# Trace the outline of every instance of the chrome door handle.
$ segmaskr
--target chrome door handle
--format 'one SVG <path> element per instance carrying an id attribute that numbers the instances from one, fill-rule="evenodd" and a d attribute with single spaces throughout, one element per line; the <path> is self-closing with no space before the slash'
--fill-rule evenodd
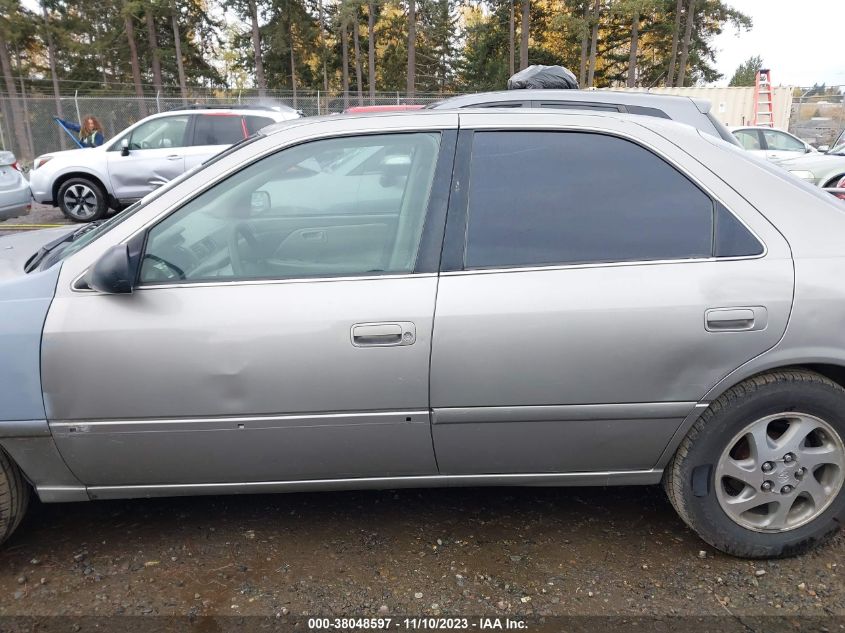
<path id="1" fill-rule="evenodd" d="M 729 332 L 752 331 L 764 329 L 767 324 L 767 311 L 765 307 L 757 306 L 753 307 L 720 308 L 708 309 L 705 313 L 705 329 L 710 332 Z"/>
<path id="2" fill-rule="evenodd" d="M 380 347 L 412 345 L 416 339 L 415 325 L 411 322 L 379 322 L 375 323 L 364 323 L 354 324 L 351 329 L 351 337 L 353 346 L 360 347 Z"/>

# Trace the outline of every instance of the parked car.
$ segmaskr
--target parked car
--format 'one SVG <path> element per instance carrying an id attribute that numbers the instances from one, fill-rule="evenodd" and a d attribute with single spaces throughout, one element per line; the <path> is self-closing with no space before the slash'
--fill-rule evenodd
<path id="1" fill-rule="evenodd" d="M 130 209 L 96 225 L 0 238 L 0 540 L 9 536 L 24 515 L 30 484 L 43 502 L 177 495 L 424 486 L 656 484 L 662 482 L 683 520 L 715 547 L 737 556 L 762 557 L 796 554 L 823 540 L 845 519 L 845 336 L 840 322 L 845 303 L 845 217 L 837 200 L 699 130 L 662 119 L 601 112 L 485 109 L 332 117 L 270 127 L 149 195 Z"/>
<path id="2" fill-rule="evenodd" d="M 711 103 L 703 99 L 650 93 L 585 90 L 526 89 L 473 94 L 454 97 L 427 105 L 425 109 L 484 108 L 544 108 L 585 110 L 599 112 L 615 112 L 669 119 L 688 124 L 739 147 L 739 142 L 711 112 Z"/>
<path id="3" fill-rule="evenodd" d="M 740 142 L 744 149 L 765 159 L 776 161 L 817 153 L 817 151 L 813 146 L 799 138 L 787 132 L 765 126 L 730 127 L 731 132 Z"/>
<path id="4" fill-rule="evenodd" d="M 815 153 L 795 158 L 779 161 L 778 165 L 787 170 L 797 177 L 816 186 L 830 189 L 845 188 L 845 131 L 843 131 L 834 143 L 823 153 Z"/>
<path id="5" fill-rule="evenodd" d="M 16 157 L 12 152 L 0 150 L 0 219 L 10 219 L 28 213 L 31 205 L 31 198 L 29 184 L 20 169 Z"/>
<path id="6" fill-rule="evenodd" d="M 203 106 L 175 110 L 152 115 L 131 126 L 100 147 L 54 152 L 37 157 L 30 175 L 32 194 L 37 202 L 58 206 L 67 217 L 76 222 L 89 222 L 105 217 L 109 208 L 119 209 L 139 199 L 156 188 L 206 160 L 215 154 L 272 123 L 299 118 L 299 112 L 285 106 L 263 107 L 235 106 Z"/>

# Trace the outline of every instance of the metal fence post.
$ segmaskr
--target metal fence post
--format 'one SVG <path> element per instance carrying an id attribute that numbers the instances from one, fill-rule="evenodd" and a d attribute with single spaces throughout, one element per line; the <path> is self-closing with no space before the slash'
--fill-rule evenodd
<path id="1" fill-rule="evenodd" d="M 317 108 L 317 114 L 319 117 L 321 113 L 320 100 L 320 90 L 317 90 L 317 104 L 316 102 Z"/>
<path id="2" fill-rule="evenodd" d="M 82 119 L 79 106 L 78 99 L 78 90 L 75 91 L 74 99 L 75 107 L 77 115 L 77 120 L 81 126 L 82 124 Z"/>
<path id="3" fill-rule="evenodd" d="M 161 96 L 160 91 L 157 91 L 156 96 L 156 100 L 157 112 L 161 113 Z"/>

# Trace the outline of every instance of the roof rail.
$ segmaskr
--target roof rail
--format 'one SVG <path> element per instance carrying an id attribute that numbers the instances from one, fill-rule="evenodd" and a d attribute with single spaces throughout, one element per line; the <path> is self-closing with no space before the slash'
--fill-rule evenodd
<path id="1" fill-rule="evenodd" d="M 172 108 L 168 111 L 189 110 L 216 109 L 260 110 L 273 110 L 274 108 L 269 105 L 245 104 L 208 104 L 195 103 L 185 106 L 180 106 Z"/>

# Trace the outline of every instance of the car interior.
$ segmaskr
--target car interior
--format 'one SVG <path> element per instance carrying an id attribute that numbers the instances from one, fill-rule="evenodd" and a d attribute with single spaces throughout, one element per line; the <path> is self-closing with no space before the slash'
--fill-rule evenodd
<path id="1" fill-rule="evenodd" d="M 350 275 L 413 271 L 439 147 L 438 133 L 412 133 L 329 139 L 303 144 L 263 158 L 196 197 L 151 229 L 142 262 L 140 283 L 209 280 L 224 278 L 273 278 Z"/>

